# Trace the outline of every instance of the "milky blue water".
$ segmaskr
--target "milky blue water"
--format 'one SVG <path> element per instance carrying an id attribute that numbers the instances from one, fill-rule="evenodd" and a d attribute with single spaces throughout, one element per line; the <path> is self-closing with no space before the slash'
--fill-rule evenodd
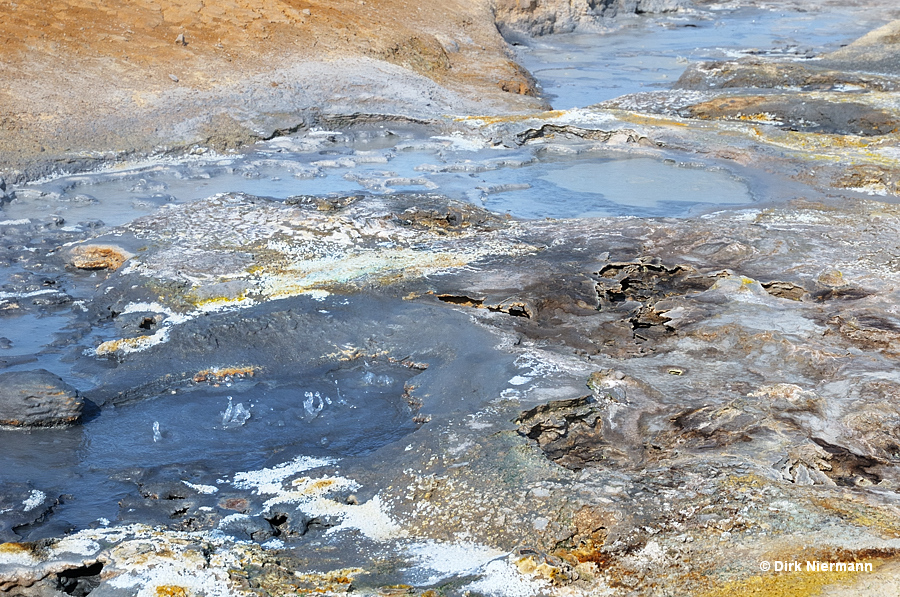
<path id="1" fill-rule="evenodd" d="M 753 203 L 754 196 L 743 179 L 719 165 L 697 161 L 683 164 L 672 158 L 639 158 L 627 153 L 581 148 L 573 154 L 547 152 L 539 145 L 515 149 L 460 147 L 453 142 L 421 137 L 396 141 L 393 147 L 367 151 L 364 143 L 328 143 L 324 159 L 321 151 L 268 151 L 263 147 L 242 156 L 187 163 L 159 164 L 122 171 L 73 176 L 29 187 L 30 194 L 5 206 L 3 218 L 15 219 L 35 218 L 51 212 L 73 222 L 98 219 L 111 226 L 151 213 L 165 203 L 183 203 L 225 192 L 241 192 L 283 200 L 296 195 L 333 195 L 363 193 L 434 192 L 516 217 L 532 219 L 603 216 L 686 217 L 714 207 Z M 87 197 L 92 201 L 72 201 L 73 197 Z"/>
<path id="2" fill-rule="evenodd" d="M 823 53 L 835 50 L 891 19 L 891 15 L 850 6 L 818 9 L 814 2 L 803 11 L 752 8 L 705 10 L 666 16 L 647 16 L 619 22 L 608 31 L 552 35 L 538 38 L 519 48 L 518 59 L 535 76 L 555 110 L 587 106 L 627 94 L 669 88 L 691 63 L 756 56 L 814 62 Z"/>

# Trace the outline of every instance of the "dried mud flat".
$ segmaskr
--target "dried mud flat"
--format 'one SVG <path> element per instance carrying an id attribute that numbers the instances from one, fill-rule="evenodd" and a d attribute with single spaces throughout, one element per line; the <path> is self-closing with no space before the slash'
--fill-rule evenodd
<path id="1" fill-rule="evenodd" d="M 246 45 L 229 57 L 247 69 L 239 84 L 269 75 L 272 58 L 230 27 L 243 22 L 280 49 L 292 42 L 311 63 L 334 55 L 375 69 L 374 86 L 415 79 L 423 85 L 404 105 L 356 89 L 345 97 L 346 114 L 372 112 L 439 121 L 427 100 L 440 95 L 469 118 L 436 123 L 464 139 L 558 154 L 611 149 L 644 158 L 710 159 L 771 184 L 757 205 L 687 219 L 611 218 L 519 220 L 427 192 L 296 197 L 283 202 L 235 192 L 169 206 L 115 228 L 68 225 L 58 217 L 0 220 L 0 260 L 21 270 L 3 283 L 0 317 L 70 310 L 76 323 L 58 345 L 72 348 L 62 363 L 94 382 L 80 394 L 85 429 L 137 403 L 180 406 L 209 392 L 292 392 L 297 379 L 383 379 L 384 412 L 401 414 L 382 425 L 372 413 L 341 428 L 366 450 L 339 447 L 295 453 L 274 447 L 264 467 L 174 461 L 108 471 L 120 483 L 115 520 L 66 527 L 67 508 L 84 496 L 53 495 L 48 479 L 0 487 L 0 592 L 12 595 L 265 595 L 357 593 L 375 595 L 889 595 L 900 585 L 900 407 L 898 294 L 900 193 L 897 21 L 839 50 L 802 61 L 755 56 L 690 66 L 672 89 L 631 95 L 583 109 L 544 113 L 529 76 L 512 62 L 497 27 L 523 35 L 591 24 L 616 12 L 706 9 L 704 3 L 604 3 L 590 8 L 550 3 L 491 7 L 474 3 L 427 8 L 403 30 L 393 26 L 409 5 L 363 3 L 236 6 L 223 9 L 132 4 L 115 22 L 141 22 L 119 34 L 148 48 L 133 76 L 157 77 L 140 90 L 168 103 L 172 57 L 191 50 L 192 69 L 218 64 L 214 30 Z M 81 168 L 124 152 L 152 153 L 177 143 L 118 131 L 84 146 L 84 123 L 115 104 L 101 87 L 94 106 L 77 117 L 56 112 L 60 100 L 47 96 L 3 135 L 5 175 L 17 183 L 62 167 Z M 324 121 L 323 94 L 280 107 L 278 124 L 222 142 L 209 101 L 232 118 L 233 98 L 214 83 L 178 74 L 192 89 L 159 125 L 184 132 L 178 143 L 213 149 L 331 121 L 351 128 L 360 118 Z M 18 3 L 15 14 L 11 53 L 41 69 L 64 53 L 83 65 L 99 33 L 50 34 L 27 2 Z M 49 155 L 18 146 L 23 137 L 55 137 L 43 113 L 62 119 L 77 153 L 39 141 Z M 297 415 L 313 421 L 325 404 L 321 398 L 297 394 Z M 72 14 L 102 26 L 112 13 L 71 4 Z M 117 108 L 141 127 L 162 113 Z M 240 127 L 272 117 L 259 107 L 240 112 Z M 349 43 L 346 31 L 391 31 Z M 472 45 L 445 38 L 464 24 Z M 221 425 L 243 425 L 230 405 Z M 309 34 L 302 28 L 320 16 L 330 19 Z M 28 360 L 4 359 L 3 368 L 27 367 Z M 184 29 L 187 46 L 169 43 Z M 173 437 L 163 424 L 159 444 Z"/>
<path id="2" fill-rule="evenodd" d="M 540 109 L 532 80 L 515 62 L 493 22 L 490 5 L 481 1 L 422 6 L 394 0 L 365 3 L 355 0 L 333 2 L 234 1 L 209 3 L 199 1 L 170 3 L 138 2 L 124 6 L 103 2 L 61 2 L 49 7 L 43 2 L 16 2 L 5 6 L 0 31 L 0 75 L 5 83 L 0 94 L 0 166 L 10 178 L 33 178 L 57 171 L 70 171 L 95 166 L 117 156 L 189 150 L 196 144 L 224 149 L 320 124 L 333 114 L 379 113 L 414 119 L 433 118 L 445 114 L 497 113 Z"/>

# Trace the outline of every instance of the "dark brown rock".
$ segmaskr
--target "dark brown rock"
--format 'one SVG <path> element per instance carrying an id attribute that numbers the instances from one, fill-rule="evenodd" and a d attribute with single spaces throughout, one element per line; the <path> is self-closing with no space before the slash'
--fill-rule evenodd
<path id="1" fill-rule="evenodd" d="M 81 417 L 84 404 L 76 389 L 48 371 L 40 370 L 13 372 L 0 374 L 0 424 L 18 427 L 44 427 L 68 425 L 77 423 Z"/>

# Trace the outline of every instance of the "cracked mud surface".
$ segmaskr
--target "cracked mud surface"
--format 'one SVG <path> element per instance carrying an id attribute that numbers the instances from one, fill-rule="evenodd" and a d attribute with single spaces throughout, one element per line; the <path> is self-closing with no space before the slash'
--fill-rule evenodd
<path id="1" fill-rule="evenodd" d="M 353 4 L 354 25 L 391 32 L 366 38 L 393 66 L 460 96 L 463 111 L 492 102 L 494 114 L 428 125 L 456 141 L 585 160 L 629 158 L 633 170 L 669 160 L 683 172 L 723 172 L 741 183 L 756 203 L 688 218 L 516 218 L 434 192 L 395 192 L 400 176 L 353 170 L 344 179 L 371 185 L 359 193 L 300 194 L 279 200 L 233 191 L 195 200 L 161 201 L 115 227 L 90 217 L 74 224 L 55 214 L 0 220 L 0 372 L 47 368 L 76 387 L 85 405 L 79 426 L 2 431 L 0 508 L 0 591 L 15 595 L 261 595 L 316 594 L 417 595 L 884 595 L 896 592 L 900 567 L 900 410 L 898 288 L 900 214 L 894 22 L 817 60 L 758 55 L 690 66 L 675 85 L 574 110 L 524 114 L 515 110 L 540 106 L 525 72 L 500 60 L 509 56 L 495 24 L 509 37 L 601 23 L 618 13 L 659 12 L 674 20 L 706 5 L 666 2 L 500 5 L 484 26 L 481 4 L 429 8 L 396 33 L 389 27 L 406 6 Z M 147 25 L 127 33 L 154 50 L 139 60 L 148 73 L 162 73 L 172 56 L 191 49 L 191 68 L 215 63 L 211 30 L 235 33 L 247 4 L 235 3 L 223 18 L 214 6 L 169 8 L 137 4 L 124 11 Z M 303 27 L 324 14 L 321 56 L 373 57 L 362 40 L 342 46 L 338 14 L 346 5 L 259 5 L 248 26 L 280 43 L 309 39 Z M 5 27 L 19 27 L 9 51 L 38 65 L 65 49 L 76 61 L 94 50 L 87 30 L 49 42 L 34 7 L 22 1 Z M 23 183 L 29 172 L 50 172 L 60 154 L 42 158 L 3 152 L 10 185 L 0 185 L 5 210 L 24 202 L 73 200 Z M 440 37 L 456 26 L 441 10 L 485 35 L 487 72 L 460 42 Z M 153 45 L 157 28 L 173 39 L 189 12 L 196 20 L 184 46 Z M 273 60 L 247 47 L 238 64 L 263 72 Z M 290 142 L 333 157 L 300 126 Z M 447 165 L 463 176 L 488 169 L 483 159 Z M 763 570 L 760 563 L 802 562 L 800 570 Z M 436 116 L 418 105 L 397 109 L 412 118 Z M 522 86 L 483 80 L 503 71 Z M 347 104 L 389 106 L 364 94 Z M 349 131 L 361 121 L 350 116 L 332 123 Z M 136 185 L 146 192 L 156 180 L 149 174 Z M 54 338 L 31 346 L 29 334 Z M 98 137 L 105 152 L 121 149 Z"/>

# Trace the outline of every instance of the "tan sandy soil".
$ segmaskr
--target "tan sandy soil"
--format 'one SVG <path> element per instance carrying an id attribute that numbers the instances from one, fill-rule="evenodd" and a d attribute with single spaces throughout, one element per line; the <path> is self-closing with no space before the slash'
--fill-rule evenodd
<path id="1" fill-rule="evenodd" d="M 539 109 L 530 78 L 511 59 L 508 48 L 497 31 L 489 2 L 458 0 L 427 4 L 402 0 L 193 0 L 113 2 L 108 0 L 20 0 L 0 8 L 0 172 L 62 156 L 76 160 L 102 152 L 140 152 L 155 146 L 176 146 L 199 141 L 226 146 L 308 122 L 302 111 L 403 113 L 414 116 Z M 175 43 L 181 33 L 187 44 Z"/>

